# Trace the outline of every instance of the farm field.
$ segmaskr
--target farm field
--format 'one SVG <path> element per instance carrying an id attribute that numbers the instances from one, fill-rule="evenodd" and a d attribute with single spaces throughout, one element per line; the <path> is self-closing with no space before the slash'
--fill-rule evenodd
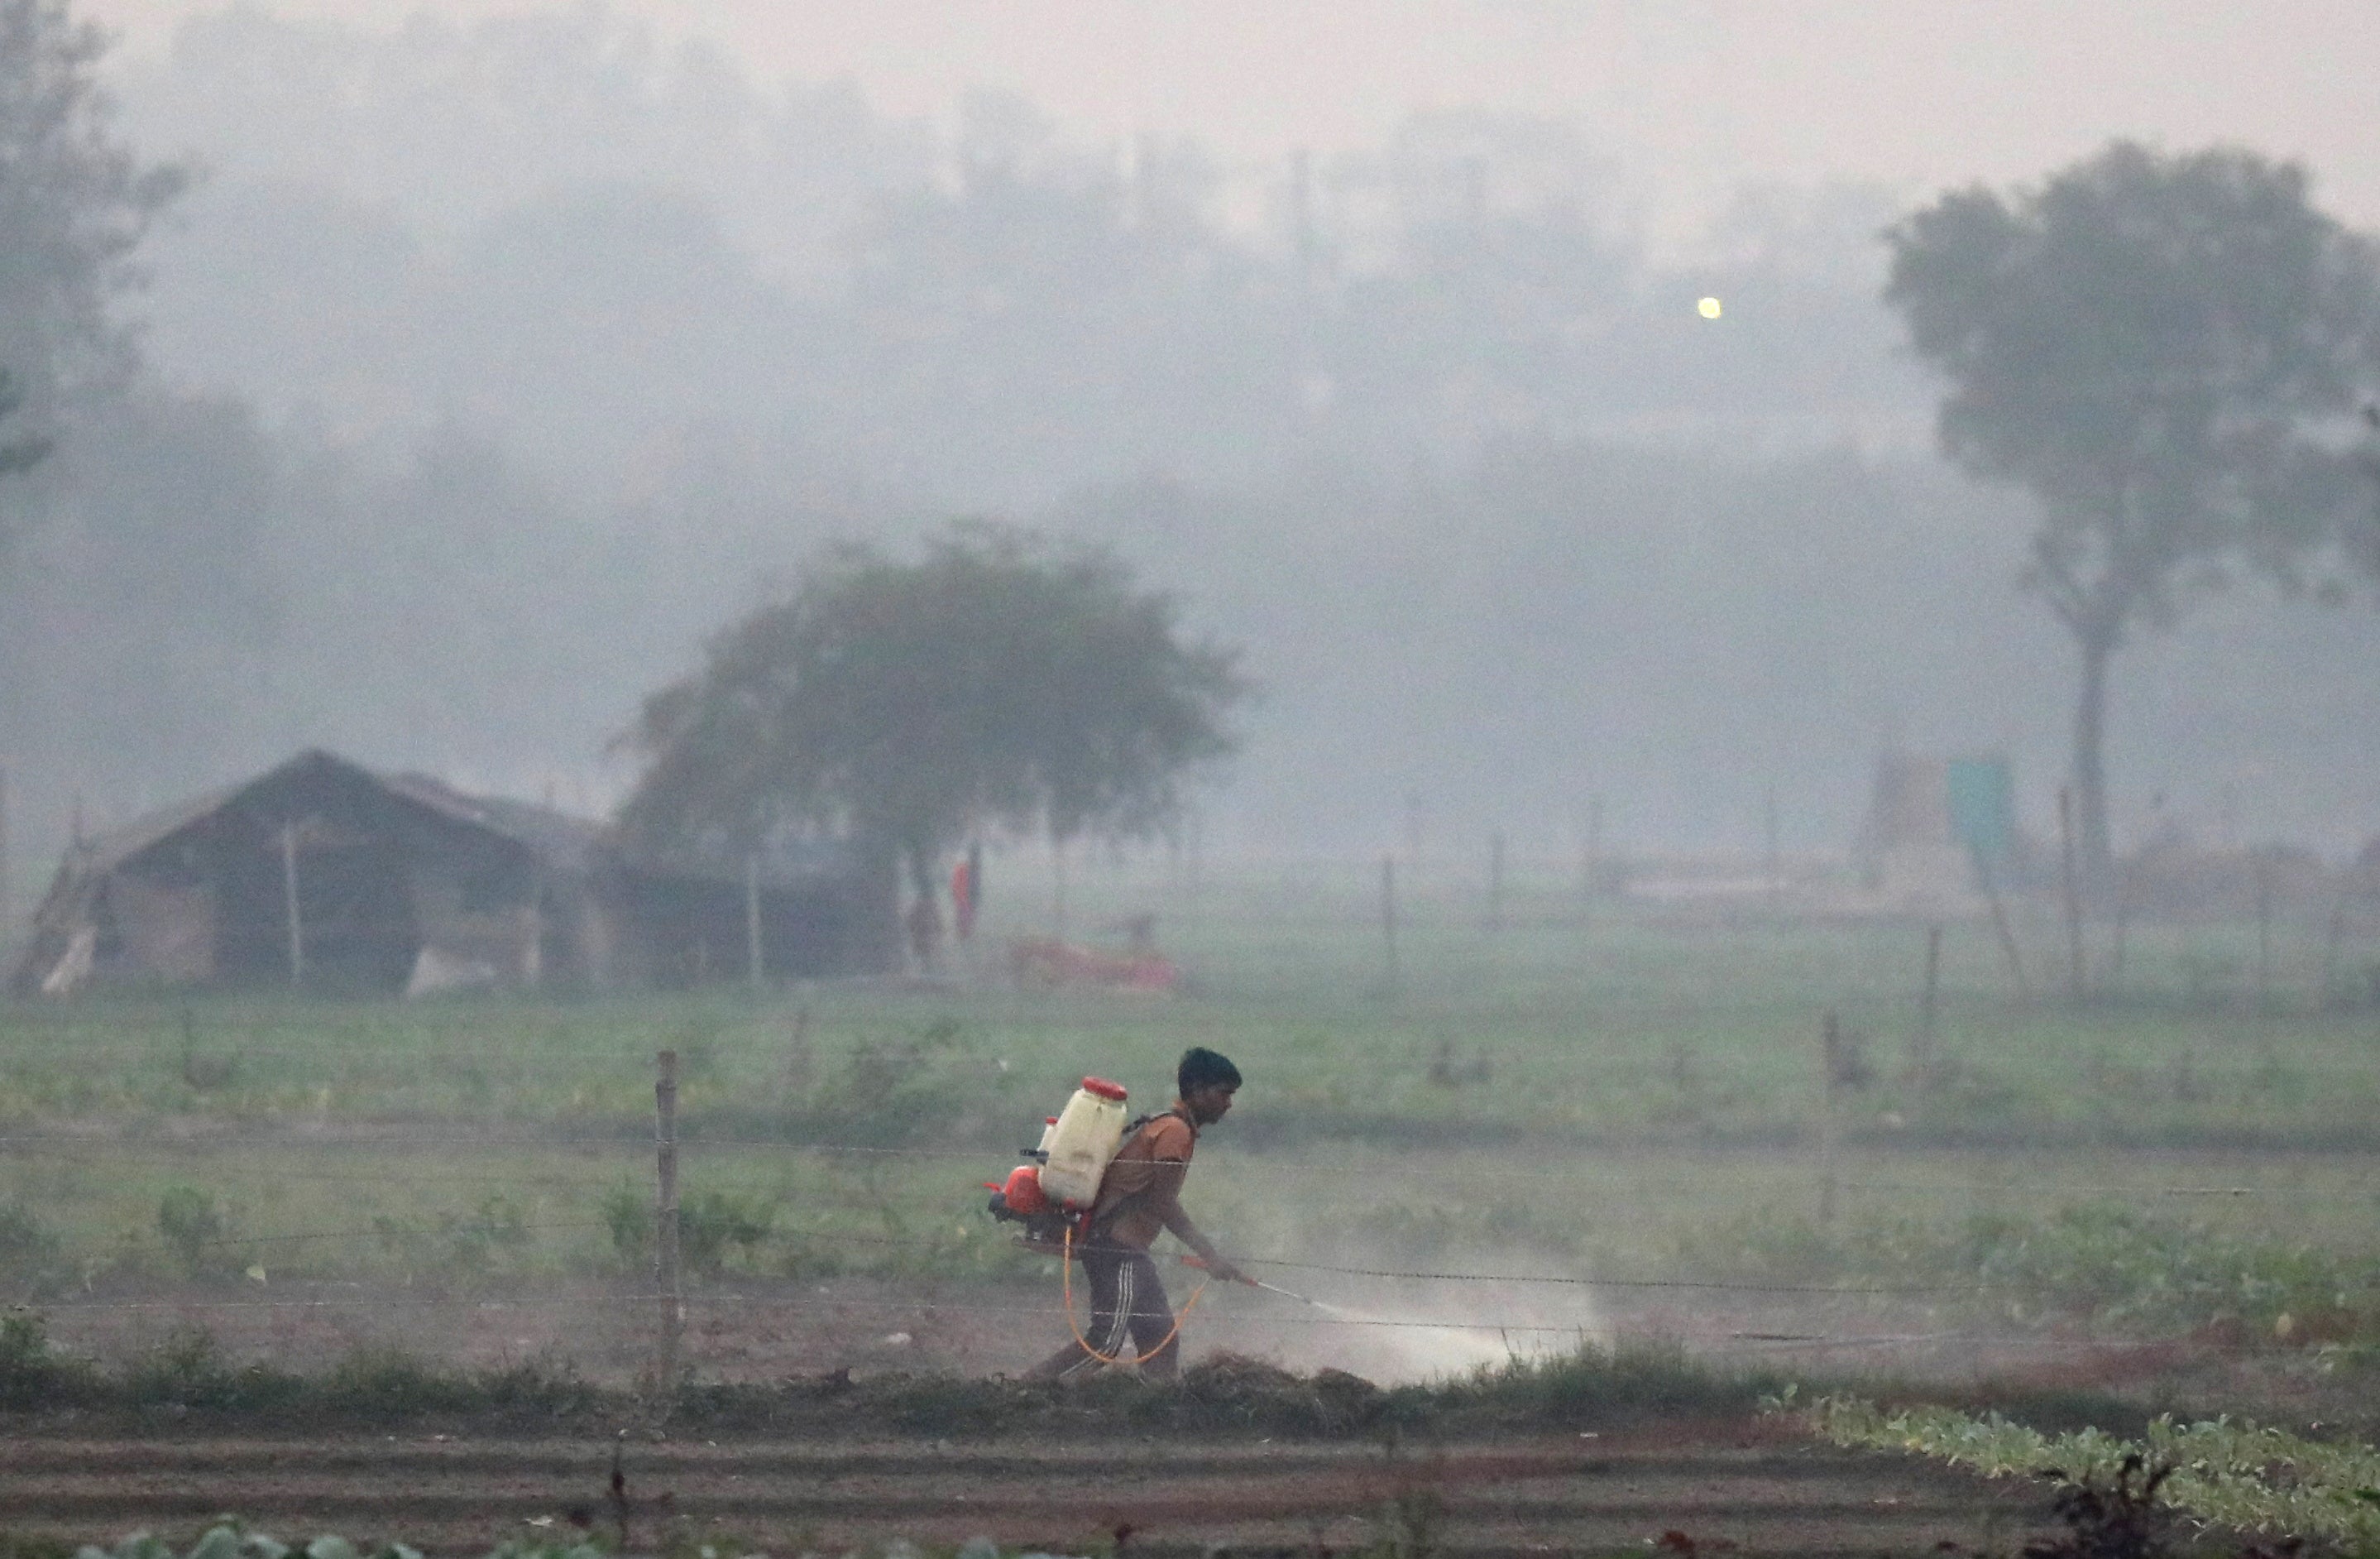
<path id="1" fill-rule="evenodd" d="M 152 1383 L 150 1407 L 175 1407 L 174 1370 L 335 1371 L 361 1356 L 471 1372 L 528 1369 L 623 1393 L 650 1388 L 662 1309 L 651 1273 L 655 1052 L 679 1057 L 686 1370 L 697 1384 L 770 1390 L 791 1381 L 1012 1374 L 1064 1338 L 1058 1263 L 1020 1251 L 980 1205 L 1036 1123 L 1088 1070 L 1160 1102 L 1183 1046 L 1221 1048 L 1249 1077 L 1242 1105 L 1204 1144 L 1187 1200 L 1222 1246 L 1294 1295 L 1208 1292 L 1189 1322 L 1190 1360 L 1245 1357 L 1396 1384 L 1591 1349 L 1659 1347 L 1698 1370 L 1991 1401 L 2089 1391 L 2123 1411 L 2239 1412 L 2374 1437 L 2369 1385 L 2380 1328 L 2380 1016 L 2354 1001 L 2374 951 L 2355 925 L 2131 925 L 2119 977 L 2105 926 L 2089 928 L 2094 999 L 2063 999 L 2061 929 L 2043 906 L 2016 905 L 2025 997 L 1987 925 L 1948 927 L 1930 1065 L 1920 1066 L 1922 926 L 1586 903 L 1555 872 L 1516 877 L 1489 928 L 1476 882 L 1407 875 L 1390 963 L 1370 875 L 1349 868 L 1248 871 L 1194 888 L 1162 871 L 1094 868 L 1068 884 L 1068 923 L 1088 940 L 1148 912 L 1187 985 L 1172 998 L 1027 989 L 1005 978 L 998 949 L 1052 926 L 1051 886 L 1022 872 L 942 980 L 613 999 L 453 998 L 408 1005 L 127 994 L 0 1008 L 0 1285 L 40 1316 L 50 1346 Z M 2036 1496 L 1807 1441 L 1738 1407 L 1624 1428 L 1633 1450 L 1458 1432 L 1444 1464 L 1455 1549 L 1520 1553 L 1559 1529 L 1626 1547 L 1705 1510 L 1711 1533 L 1780 1552 L 1909 1550 L 2040 1512 Z M 491 1510 L 516 1525 L 552 1502 L 543 1472 L 609 1454 L 597 1441 L 540 1447 L 465 1416 L 432 1443 L 412 1423 L 326 1430 L 314 1460 L 272 1448 L 272 1425 L 203 1408 L 130 1434 L 18 1411 L 0 1509 L 13 1527 L 82 1534 L 242 1512 L 369 1510 L 384 1474 L 431 1486 L 404 1528 L 446 1541 Z M 825 1449 L 743 1433 L 653 1451 L 652 1476 L 740 1531 L 1075 1541 L 1107 1518 L 1062 1502 L 1034 1526 L 979 1425 L 959 1463 L 909 1444 L 850 1471 L 811 1466 Z M 1288 1462 L 1128 1478 L 1158 1546 L 1270 1542 L 1323 1520 L 1378 1521 L 1387 1486 L 1371 1443 L 1315 1442 Z M 1856 1054 L 1828 1106 L 1819 1033 L 1832 1013 Z M 64 1469 L 116 1466 L 104 1498 Z M 1246 1492 L 1239 1504 L 1196 1492 L 1204 1477 Z M 1177 1303 L 1198 1274 L 1167 1267 Z"/>

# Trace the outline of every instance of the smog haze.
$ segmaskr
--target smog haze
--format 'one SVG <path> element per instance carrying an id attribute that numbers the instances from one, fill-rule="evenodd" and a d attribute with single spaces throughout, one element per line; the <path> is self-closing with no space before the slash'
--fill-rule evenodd
<path id="1" fill-rule="evenodd" d="M 75 810 L 114 822 L 313 746 L 596 811 L 627 777 L 606 749 L 646 696 L 838 538 L 903 544 L 955 516 L 991 516 L 1108 544 L 1196 631 L 1239 646 L 1260 689 L 1237 761 L 1201 803 L 1209 850 L 1358 856 L 1412 834 L 1573 852 L 1593 806 L 1630 848 L 1754 849 L 1771 798 L 1791 848 L 1847 847 L 1881 750 L 2010 753 L 2032 827 L 2066 777 L 2075 667 L 2066 633 L 2020 581 L 2037 508 L 2022 487 L 1983 483 L 1937 451 L 1942 391 L 1885 300 L 1888 227 L 1957 188 L 2024 189 L 2122 139 L 2170 152 L 2231 145 L 2306 166 L 2314 204 L 2354 229 L 2380 229 L 2380 145 L 2369 133 L 2380 13 L 2355 4 L 1505 4 L 1402 5 L 216 4 L 104 0 L 115 132 L 143 160 L 193 170 L 135 256 L 147 282 L 113 304 L 139 357 L 129 387 L 67 431 L 16 503 L 5 723 L 23 839 L 42 858 Z M 2380 620 L 2247 581 L 2128 641 L 2113 665 L 2108 766 L 2119 844 L 2176 822 L 2213 839 L 2290 838 L 2340 855 L 2380 828 Z"/>

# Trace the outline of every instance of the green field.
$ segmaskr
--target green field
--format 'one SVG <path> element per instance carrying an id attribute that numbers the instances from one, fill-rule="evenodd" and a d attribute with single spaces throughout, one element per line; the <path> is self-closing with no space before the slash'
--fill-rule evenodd
<path id="1" fill-rule="evenodd" d="M 1478 883 L 1406 874 L 1391 980 L 1371 870 L 1249 869 L 1190 888 L 1159 869 L 1096 866 L 1070 884 L 1069 924 L 1094 940 L 1123 915 L 1149 912 L 1191 983 L 1171 999 L 1017 990 L 987 966 L 932 987 L 837 986 L 600 1000 L 463 999 L 410 1005 L 128 995 L 0 1007 L 0 1272 L 13 1293 L 61 1310 L 163 1296 L 225 1301 L 348 1284 L 465 1296 L 641 1281 L 649 1261 L 654 1053 L 679 1054 L 689 1254 L 697 1286 L 877 1275 L 1019 1291 L 1051 1275 L 981 1214 L 981 1190 L 1086 1071 L 1120 1078 L 1143 1102 L 1162 1102 L 1174 1056 L 1191 1042 L 1228 1052 L 1249 1077 L 1241 1109 L 1208 1141 L 1189 1200 L 1230 1249 L 1260 1258 L 1407 1272 L 1595 1278 L 1601 1309 L 1629 1314 L 1670 1295 L 1627 1284 L 1929 1286 L 1927 1325 L 2067 1326 L 2158 1336 L 2225 1323 L 2260 1339 L 2318 1313 L 2324 1369 L 2359 1360 L 2380 1289 L 2380 1017 L 2325 998 L 2370 952 L 2288 924 L 2261 951 L 2254 926 L 2132 926 L 2119 990 L 2108 991 L 2105 927 L 2092 932 L 2099 994 L 2084 1005 L 2052 997 L 2063 941 L 2045 908 L 2019 907 L 2034 999 L 2019 1002 L 1987 926 L 1949 927 L 1933 1073 L 1911 1072 L 1923 927 L 1796 919 L 1762 904 L 1692 917 L 1584 899 L 1557 871 L 1516 881 L 1490 930 Z M 1834 1158 L 1822 1162 L 1820 1023 L 1830 1010 L 1863 1043 L 1869 1078 L 1840 1092 Z M 978 951 L 1050 926 L 1050 886 L 1014 872 Z M 1479 1309 L 1405 1284 L 1399 1314 Z M 1368 1279 L 1325 1273 L 1298 1280 L 1354 1300 Z"/>

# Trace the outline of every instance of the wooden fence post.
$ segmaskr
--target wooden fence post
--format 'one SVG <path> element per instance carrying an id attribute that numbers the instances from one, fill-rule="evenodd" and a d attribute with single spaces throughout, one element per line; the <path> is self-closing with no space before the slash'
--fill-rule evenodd
<path id="1" fill-rule="evenodd" d="M 1841 1062 L 1842 1039 L 1838 1013 L 1828 1011 L 1822 1021 L 1820 1054 L 1822 1082 L 1819 1130 L 1819 1222 L 1829 1225 L 1835 1218 L 1837 1200 L 1837 1159 L 1839 1144 L 1838 1091 Z"/>
<path id="2" fill-rule="evenodd" d="M 2274 962 L 2273 922 L 2275 890 L 2270 853 L 2259 851 L 2253 857 L 2254 900 L 2257 927 L 2257 1003 L 2260 1015 L 2271 1015 L 2274 1003 Z"/>
<path id="3" fill-rule="evenodd" d="M 1928 926 L 1918 1029 L 1909 1064 L 1921 1088 L 1930 1087 L 1935 1070 L 1940 967 L 1943 928 L 1938 922 Z"/>
<path id="4" fill-rule="evenodd" d="M 2070 787 L 2061 787 L 2058 798 L 2060 837 L 2060 880 L 2070 958 L 2070 1000 L 2076 1005 L 2083 1003 L 2087 993 L 2082 939 L 2080 895 L 2072 814 L 2072 795 Z"/>
<path id="5" fill-rule="evenodd" d="M 1781 860 L 1779 806 L 1777 788 L 1773 781 L 1766 787 L 1764 819 L 1764 873 L 1767 896 L 1772 907 L 1781 899 L 1784 885 Z"/>
<path id="6" fill-rule="evenodd" d="M 2111 932 L 2112 944 L 2105 967 L 2105 991 L 2109 999 L 2119 1000 L 2122 998 L 2133 886 L 2133 872 L 2131 864 L 2119 863 L 2116 867 L 2115 895 Z"/>
<path id="7" fill-rule="evenodd" d="M 677 1054 L 674 1049 L 658 1052 L 656 1090 L 658 1190 L 656 1221 L 657 1284 L 662 1306 L 661 1331 L 657 1368 L 658 1388 L 664 1403 L 674 1398 L 677 1389 L 684 1316 L 680 1272 L 676 1131 Z"/>
<path id="8" fill-rule="evenodd" d="M 294 822 L 285 822 L 280 835 L 287 940 L 287 959 L 289 982 L 293 990 L 302 985 L 305 969 L 303 932 L 299 891 L 297 825 Z"/>
<path id="9" fill-rule="evenodd" d="M 784 1080 L 788 1102 L 797 1103 L 808 1097 L 815 1074 L 815 1056 L 810 1036 L 811 1010 L 806 999 L 795 1013 L 786 1056 Z"/>
<path id="10" fill-rule="evenodd" d="M 1596 897 L 1599 890 L 1602 872 L 1601 855 L 1604 801 L 1600 795 L 1592 795 L 1589 799 L 1585 843 L 1582 869 L 1582 920 L 1591 920 Z"/>
<path id="11" fill-rule="evenodd" d="M 1997 876 L 1986 860 L 1978 867 L 1996 935 L 2004 956 L 2021 1005 L 2029 1005 L 2031 1000 L 2029 985 L 2022 957 L 1997 880 Z"/>
<path id="12" fill-rule="evenodd" d="M 747 856 L 746 864 L 745 906 L 748 982 L 755 996 L 764 993 L 766 978 L 762 932 L 759 855 L 756 852 Z"/>

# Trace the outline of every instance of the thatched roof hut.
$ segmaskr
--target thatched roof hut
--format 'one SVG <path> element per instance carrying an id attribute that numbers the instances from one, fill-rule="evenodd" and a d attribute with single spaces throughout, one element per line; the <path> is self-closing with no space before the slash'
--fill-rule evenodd
<path id="1" fill-rule="evenodd" d="M 641 863 L 622 852 L 606 825 L 528 803 L 467 795 L 425 775 L 382 773 L 324 751 L 308 751 L 256 778 L 193 799 L 67 849 L 10 983 L 19 993 L 66 993 L 90 985 L 285 986 L 347 993 L 421 992 L 468 986 L 607 988 L 747 975 L 756 929 L 770 975 L 863 973 L 898 958 L 892 872 L 827 846 L 797 861 L 752 863 L 740 870 L 699 863 Z"/>

